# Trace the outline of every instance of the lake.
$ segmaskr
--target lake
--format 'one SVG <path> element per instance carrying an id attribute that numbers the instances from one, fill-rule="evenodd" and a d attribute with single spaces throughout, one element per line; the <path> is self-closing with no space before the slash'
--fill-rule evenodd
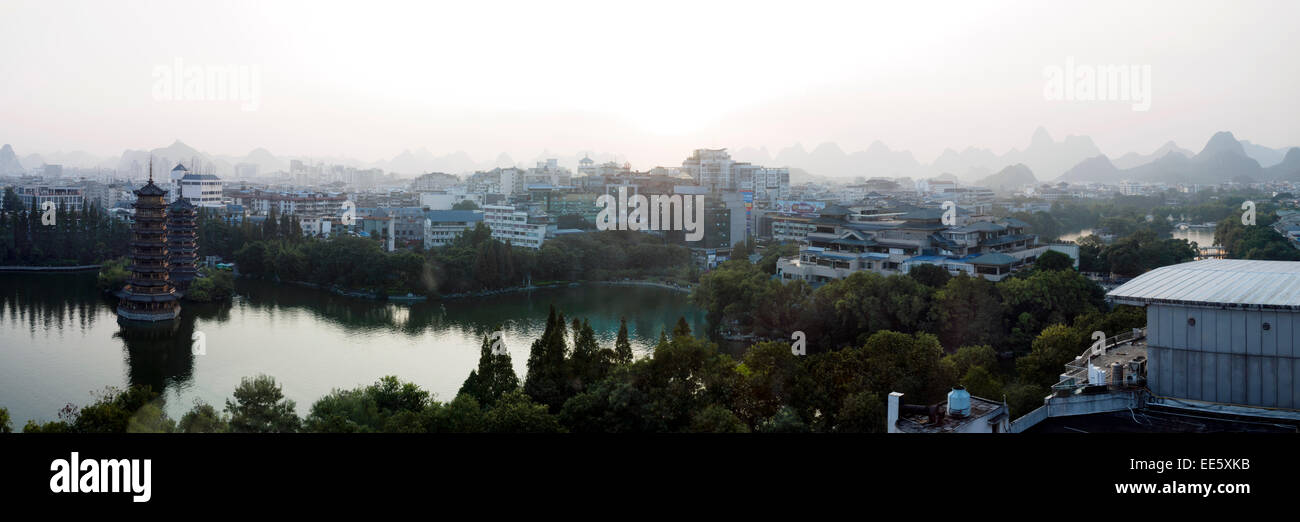
<path id="1" fill-rule="evenodd" d="M 107 386 L 148 385 L 163 392 L 168 414 L 177 420 L 198 398 L 220 408 L 243 377 L 263 373 L 277 378 L 287 397 L 297 402 L 297 413 L 304 416 L 314 401 L 334 389 L 370 384 L 384 375 L 395 375 L 434 393 L 439 400 L 451 400 L 477 362 L 482 338 L 500 324 L 516 371 L 523 380 L 530 343 L 541 335 L 551 303 L 571 322 L 574 316 L 589 320 L 603 348 L 613 346 L 621 317 L 627 317 L 632 345 L 639 356 L 649 353 L 663 328 L 670 329 L 683 315 L 696 333 L 705 331 L 704 313 L 689 303 L 685 293 L 658 287 L 597 285 L 543 289 L 492 296 L 403 305 L 338 296 L 324 291 L 258 280 L 236 280 L 237 297 L 226 305 L 183 303 L 182 317 L 170 327 L 120 327 L 111 301 L 95 290 L 95 272 L 66 274 L 0 273 L 0 406 L 8 409 L 16 431 L 29 419 L 49 422 L 65 404 L 86 405 Z M 193 334 L 201 332 L 205 353 L 192 354 Z"/>

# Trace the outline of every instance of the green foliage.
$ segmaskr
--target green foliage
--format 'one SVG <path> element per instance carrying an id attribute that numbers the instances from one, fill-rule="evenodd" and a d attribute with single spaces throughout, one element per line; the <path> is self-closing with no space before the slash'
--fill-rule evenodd
<path id="1" fill-rule="evenodd" d="M 1033 340 L 1031 353 L 1017 360 L 1017 368 L 1022 382 L 1047 387 L 1056 383 L 1066 363 L 1078 356 L 1089 346 L 1090 337 L 1081 332 L 1062 324 L 1056 324 L 1046 328 Z"/>
<path id="2" fill-rule="evenodd" d="M 201 401 L 197 401 L 192 409 L 182 416 L 178 424 L 178 431 L 184 433 L 223 433 L 229 431 L 229 422 L 228 418 L 211 405 Z"/>
<path id="3" fill-rule="evenodd" d="M 303 421 L 303 430 L 313 432 L 356 433 L 361 432 L 425 432 L 423 416 L 430 405 L 429 393 L 413 383 L 401 381 L 393 376 L 384 376 L 371 385 L 350 390 L 336 390 L 316 401 Z"/>
<path id="4" fill-rule="evenodd" d="M 54 225 L 44 225 L 41 219 L 44 211 L 33 204 L 25 209 L 12 189 L 6 188 L 3 211 L 0 211 L 0 265 L 65 266 L 97 264 L 126 255 L 130 236 L 130 227 L 127 222 L 114 218 L 98 205 L 88 204 L 78 212 L 64 207 L 55 209 Z"/>
<path id="5" fill-rule="evenodd" d="M 23 429 L 23 433 L 74 433 L 75 431 L 72 425 L 65 421 L 51 421 L 44 424 L 40 424 L 33 420 L 28 420 Z"/>
<path id="6" fill-rule="evenodd" d="M 513 369 L 512 360 L 508 352 L 504 350 L 499 354 L 495 354 L 492 349 L 493 337 L 489 335 L 482 340 L 480 351 L 480 357 L 477 369 L 471 371 L 469 376 L 463 384 L 457 395 L 467 395 L 475 398 L 482 406 L 492 407 L 503 394 L 516 390 L 520 386 L 518 378 Z M 503 338 L 499 342 L 504 343 Z"/>
<path id="7" fill-rule="evenodd" d="M 810 431 L 809 427 L 799 416 L 795 409 L 789 406 L 783 406 L 775 415 L 770 418 L 763 421 L 759 426 L 757 431 L 765 433 L 804 433 Z"/>
<path id="8" fill-rule="evenodd" d="M 762 273 L 772 275 L 776 274 L 776 265 L 779 258 L 797 256 L 799 251 L 799 246 L 794 243 L 781 243 L 781 244 L 770 246 L 763 251 L 762 256 L 756 265 Z"/>
<path id="9" fill-rule="evenodd" d="M 885 431 L 887 415 L 885 402 L 879 394 L 864 392 L 851 393 L 845 400 L 836 418 L 837 420 L 833 431 L 849 433 L 879 433 Z"/>
<path id="10" fill-rule="evenodd" d="M 484 424 L 487 430 L 494 433 L 556 433 L 564 431 L 556 416 L 549 413 L 546 405 L 534 403 L 530 398 L 519 389 L 515 389 L 501 396 L 499 401 L 494 407 L 487 411 L 484 417 Z"/>
<path id="11" fill-rule="evenodd" d="M 195 278 L 185 293 L 185 298 L 192 301 L 201 302 L 228 301 L 234 296 L 234 279 L 232 274 L 225 271 L 203 268 L 200 272 L 200 276 Z"/>
<path id="12" fill-rule="evenodd" d="M 10 415 L 6 408 L 0 408 L 0 433 L 11 433 L 12 429 Z"/>
<path id="13" fill-rule="evenodd" d="M 1015 318 L 1008 340 L 1009 347 L 1018 354 L 1026 352 L 1034 335 L 1050 324 L 1067 323 L 1079 315 L 1098 311 L 1105 308 L 1104 294 L 1101 288 L 1083 275 L 1073 271 L 1036 271 L 1027 277 L 1010 278 L 998 285 L 1008 317 Z"/>
<path id="14" fill-rule="evenodd" d="M 245 244 L 234 254 L 241 273 L 254 274 L 281 280 L 306 282 L 331 287 L 366 290 L 391 294 L 425 294 L 434 290 L 426 264 L 420 255 L 410 252 L 385 253 L 377 242 L 357 237 L 342 236 L 329 240 L 278 240 L 256 241 Z"/>
<path id="15" fill-rule="evenodd" d="M 941 362 L 947 375 L 954 377 L 960 377 L 966 375 L 972 368 L 982 367 L 988 370 L 995 370 L 999 367 L 996 353 L 992 347 L 987 345 L 978 346 L 965 346 L 960 348 L 955 352 L 943 357 Z"/>
<path id="16" fill-rule="evenodd" d="M 129 259 L 124 257 L 105 261 L 101 265 L 100 270 L 97 276 L 97 287 L 100 291 L 107 292 L 115 292 L 122 289 L 125 285 L 130 274 L 126 268 L 130 263 Z"/>
<path id="17" fill-rule="evenodd" d="M 130 433 L 171 433 L 176 431 L 176 422 L 168 417 L 162 409 L 153 404 L 145 404 L 129 419 L 126 431 Z"/>
<path id="18" fill-rule="evenodd" d="M 906 274 L 918 282 L 931 288 L 943 288 L 952 277 L 948 270 L 940 266 L 928 264 L 921 264 L 911 268 Z"/>
<path id="19" fill-rule="evenodd" d="M 456 203 L 452 206 L 452 210 L 478 210 L 480 207 L 472 200 L 466 199 Z"/>
<path id="20" fill-rule="evenodd" d="M 952 279 L 934 295 L 934 314 L 939 335 L 945 346 L 958 346 L 980 344 L 1000 344 L 1006 331 L 1003 325 L 1003 303 L 999 300 L 997 287 L 991 282 L 980 277 L 972 277 L 962 274 Z M 902 329 L 902 331 L 916 331 L 913 329 Z"/>
<path id="21" fill-rule="evenodd" d="M 272 377 L 261 375 L 253 378 L 243 378 L 234 392 L 234 401 L 226 400 L 225 411 L 230 414 L 230 428 L 233 433 L 285 433 L 298 431 L 302 421 L 296 416 L 294 401 L 284 398 L 282 390 Z"/>
<path id="22" fill-rule="evenodd" d="M 1004 382 L 984 366 L 972 366 L 958 382 L 972 395 L 992 400 L 1000 400 L 1004 392 Z"/>
<path id="23" fill-rule="evenodd" d="M 1300 261 L 1300 250 L 1292 246 L 1284 237 L 1269 226 L 1276 218 L 1271 214 L 1257 216 L 1257 224 L 1252 226 L 1243 225 L 1239 216 L 1230 217 L 1219 222 L 1215 231 L 1215 241 L 1224 247 L 1227 252 L 1228 257 L 1238 259 Z"/>
<path id="24" fill-rule="evenodd" d="M 541 337 L 532 343 L 527 364 L 527 375 L 524 385 L 524 391 L 527 395 L 557 411 L 572 394 L 568 381 L 569 368 L 565 361 L 569 351 L 566 340 L 566 327 L 563 316 L 552 306 L 549 313 L 545 329 Z"/>
<path id="25" fill-rule="evenodd" d="M 453 401 L 445 405 L 435 403 L 427 408 L 424 417 L 428 433 L 477 433 L 485 431 L 485 423 L 484 414 L 477 400 L 468 395 L 458 395 Z"/>
<path id="26" fill-rule="evenodd" d="M 154 401 L 158 396 L 149 386 L 133 387 L 120 391 L 109 388 L 93 403 L 73 413 L 63 416 L 74 419 L 71 423 L 72 431 L 79 433 L 120 433 L 127 432 L 132 419 L 147 405 Z"/>
<path id="27" fill-rule="evenodd" d="M 1193 260 L 1197 254 L 1196 249 L 1184 239 L 1160 239 L 1153 231 L 1139 231 L 1108 246 L 1102 252 L 1110 272 L 1123 277 L 1134 277 L 1152 269 Z"/>
<path id="28" fill-rule="evenodd" d="M 1049 270 L 1053 271 L 1062 270 L 1072 270 L 1074 267 L 1074 261 L 1070 256 L 1054 250 L 1048 250 L 1039 256 L 1035 261 L 1034 267 L 1039 270 Z"/>
<path id="29" fill-rule="evenodd" d="M 725 406 L 714 404 L 706 407 L 693 416 L 688 431 L 696 433 L 748 433 L 750 428 Z"/>
<path id="30" fill-rule="evenodd" d="M 1012 417 L 1018 417 L 1024 415 L 1044 405 L 1044 398 L 1050 394 L 1050 387 L 1023 383 L 1016 383 L 1006 386 L 1006 398 Z"/>
<path id="31" fill-rule="evenodd" d="M 622 317 L 620 320 L 620 326 L 617 335 L 614 352 L 614 360 L 616 364 L 630 364 L 633 360 L 634 356 L 630 342 L 626 318 Z"/>
<path id="32" fill-rule="evenodd" d="M 635 432 L 676 432 L 689 430 L 697 413 L 714 404 L 727 405 L 735 392 L 738 375 L 731 357 L 719 353 L 713 344 L 691 336 L 677 336 L 663 339 L 652 356 L 614 368 L 610 376 L 566 401 L 559 413 L 561 422 L 572 431 L 612 433 Z"/>
<path id="33" fill-rule="evenodd" d="M 425 254 L 437 291 L 443 294 L 474 292 L 519 286 L 526 281 L 599 281 L 629 278 L 679 278 L 691 267 L 689 251 L 683 246 L 669 243 L 658 237 L 631 231 L 600 231 L 562 236 L 547 240 L 539 250 L 515 247 L 492 238 L 490 229 L 481 223 L 448 245 L 431 250 Z"/>

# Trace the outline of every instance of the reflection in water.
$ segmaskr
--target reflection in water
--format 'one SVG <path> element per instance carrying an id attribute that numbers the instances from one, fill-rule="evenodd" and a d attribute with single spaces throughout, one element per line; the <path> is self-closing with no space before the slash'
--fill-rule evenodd
<path id="1" fill-rule="evenodd" d="M 500 326 L 517 373 L 524 374 L 530 343 L 541 334 L 552 303 L 568 317 L 589 320 L 601 345 L 612 346 L 622 317 L 626 317 L 634 350 L 648 354 L 660 333 L 683 315 L 698 334 L 706 326 L 703 312 L 688 304 L 686 294 L 660 288 L 594 285 L 546 289 L 486 297 L 404 305 L 338 296 L 325 291 L 255 280 L 237 280 L 234 303 L 214 304 L 183 303 L 181 317 L 167 325 L 121 324 L 113 310 L 114 301 L 97 291 L 95 273 L 33 274 L 0 273 L 0 407 L 8 408 L 17 425 L 29 419 L 51 420 L 65 403 L 85 405 L 105 386 L 148 385 L 163 394 L 167 413 L 177 419 L 198 399 L 220 407 L 242 377 L 265 373 L 281 382 L 287 397 L 298 402 L 298 414 L 304 414 L 314 400 L 336 388 L 368 384 L 384 375 L 398 375 L 449 401 L 476 363 L 481 339 Z M 193 333 L 203 332 L 207 353 L 193 356 L 191 346 Z"/>
<path id="2" fill-rule="evenodd" d="M 152 323 L 145 323 L 119 319 L 119 330 L 112 336 L 122 341 L 127 369 L 127 384 L 134 386 L 149 386 L 158 393 L 165 394 L 170 387 L 185 388 L 191 380 L 194 366 L 193 339 L 197 319 L 214 320 L 221 324 L 229 320 L 230 303 L 213 304 L 183 303 L 181 316 L 177 320 Z"/>

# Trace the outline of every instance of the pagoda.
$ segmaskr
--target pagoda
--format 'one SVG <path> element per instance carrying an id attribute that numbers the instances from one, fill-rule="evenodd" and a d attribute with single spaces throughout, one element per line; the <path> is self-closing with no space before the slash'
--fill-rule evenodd
<path id="1" fill-rule="evenodd" d="M 154 184 L 151 164 L 149 182 L 134 192 L 138 200 L 133 204 L 135 211 L 131 240 L 129 244 L 131 263 L 127 268 L 130 273 L 117 309 L 118 315 L 124 319 L 140 321 L 164 321 L 174 319 L 180 314 L 179 298 L 169 276 L 168 263 L 166 190 Z"/>
<path id="2" fill-rule="evenodd" d="M 184 292 L 195 278 L 197 273 L 197 243 L 196 208 L 186 197 L 179 197 L 167 208 L 167 225 L 166 230 L 169 279 L 179 291 Z"/>

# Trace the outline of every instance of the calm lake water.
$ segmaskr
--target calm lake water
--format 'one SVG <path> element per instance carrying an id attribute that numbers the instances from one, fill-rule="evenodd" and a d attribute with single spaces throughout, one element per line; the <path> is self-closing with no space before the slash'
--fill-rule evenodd
<path id="1" fill-rule="evenodd" d="M 489 297 L 403 305 L 340 297 L 323 291 L 254 280 L 237 280 L 237 298 L 225 305 L 184 304 L 182 316 L 173 328 L 124 328 L 118 324 L 112 302 L 95 291 L 95 273 L 59 274 L 0 273 L 0 406 L 8 409 L 16 430 L 29 419 L 54 420 L 65 404 L 87 405 L 105 386 L 148 385 L 163 392 L 168 414 L 177 420 L 198 398 L 220 408 L 243 377 L 264 373 L 275 377 L 303 416 L 314 401 L 335 388 L 350 388 L 371 383 L 385 375 L 395 375 L 433 392 L 441 400 L 451 400 L 477 362 L 482 337 L 500 323 L 517 373 L 523 378 L 530 345 L 541 334 L 551 303 L 564 313 L 568 322 L 577 317 L 589 320 L 603 346 L 613 346 L 621 317 L 627 317 L 634 350 L 647 354 L 665 326 L 668 330 L 683 315 L 698 333 L 705 328 L 704 312 L 689 304 L 685 293 L 655 287 L 594 285 L 548 289 Z M 202 332 L 207 353 L 192 355 L 192 336 Z"/>
<path id="2" fill-rule="evenodd" d="M 1186 230 L 1180 230 L 1176 228 L 1171 232 L 1171 236 L 1176 239 L 1184 239 L 1188 241 L 1197 243 L 1199 247 L 1208 247 L 1215 246 L 1214 238 L 1216 227 L 1201 228 L 1190 228 Z"/>
<path id="3" fill-rule="evenodd" d="M 1184 239 L 1192 242 L 1196 242 L 1201 247 L 1205 247 L 1214 246 L 1214 241 L 1215 227 L 1207 228 L 1190 228 L 1187 230 L 1180 230 L 1176 228 L 1171 232 L 1171 237 L 1177 239 Z M 1093 233 L 1093 229 L 1085 229 L 1081 231 L 1062 235 L 1060 238 L 1063 241 L 1076 241 Z"/>

